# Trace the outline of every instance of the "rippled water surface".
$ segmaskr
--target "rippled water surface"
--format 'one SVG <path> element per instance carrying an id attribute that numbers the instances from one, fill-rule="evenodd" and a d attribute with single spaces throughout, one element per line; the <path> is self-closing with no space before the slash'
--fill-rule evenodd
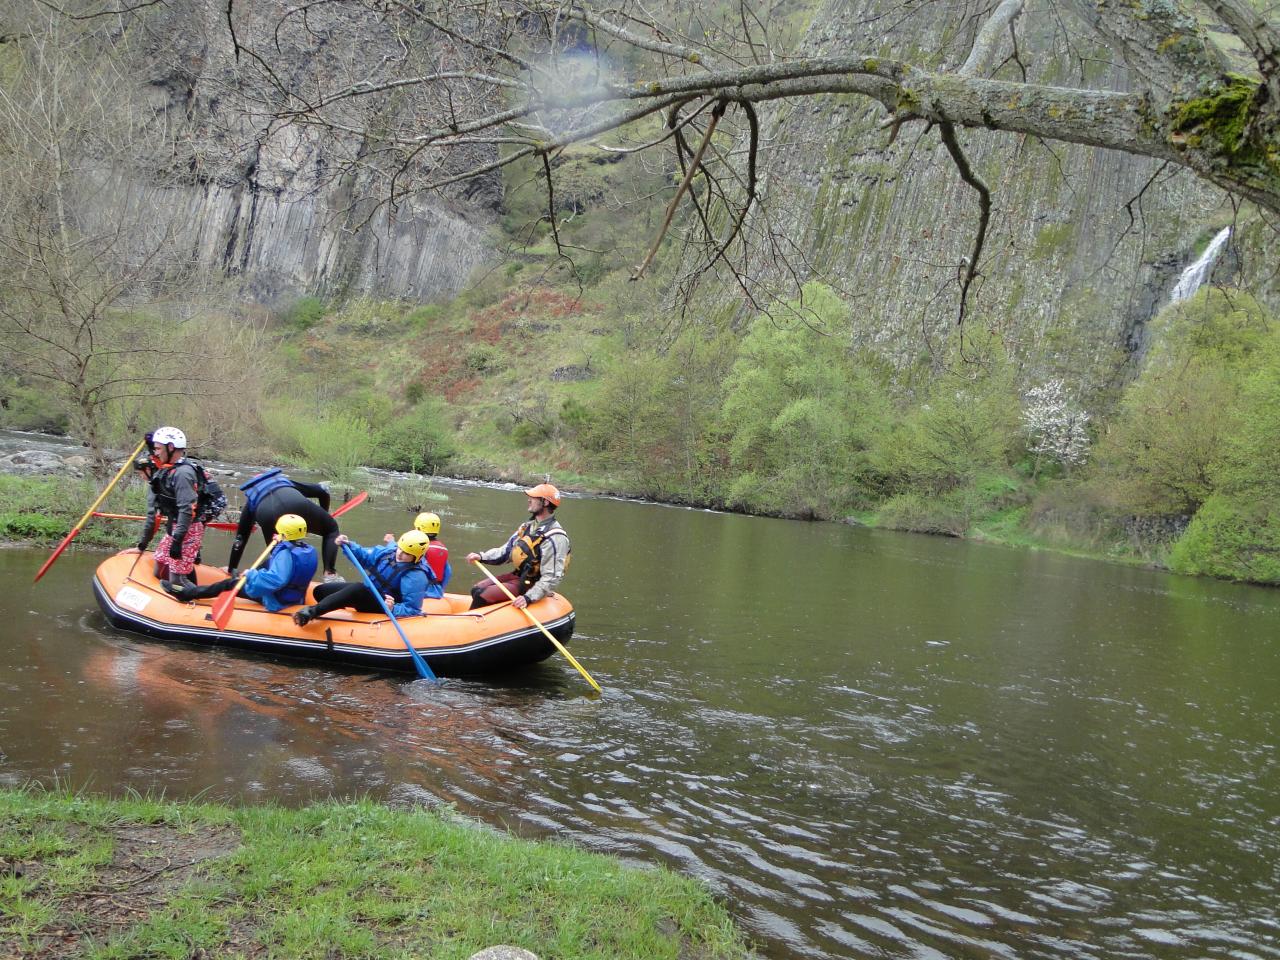
<path id="1" fill-rule="evenodd" d="M 152 642 L 112 630 L 95 606 L 88 580 L 101 554 L 67 553 L 34 589 L 29 582 L 46 551 L 0 550 L 0 782 L 57 781 L 102 790 L 287 803 L 364 794 L 404 803 L 443 803 L 530 837 L 557 836 L 638 862 L 662 862 L 706 880 L 770 957 L 1280 957 L 1280 776 L 1277 771 L 1280 594 L 1073 559 L 923 537 L 714 514 L 615 501 L 569 499 L 560 512 L 576 548 L 565 590 L 580 612 L 574 652 L 606 689 L 598 700 L 562 659 L 502 681 L 429 683 Z M 524 499 L 513 492 L 450 486 L 440 510 L 453 556 L 499 542 L 519 518 Z M 405 526 L 412 515 L 388 497 L 354 511 L 344 529 L 365 543 Z M 206 552 L 223 563 L 224 540 Z"/>

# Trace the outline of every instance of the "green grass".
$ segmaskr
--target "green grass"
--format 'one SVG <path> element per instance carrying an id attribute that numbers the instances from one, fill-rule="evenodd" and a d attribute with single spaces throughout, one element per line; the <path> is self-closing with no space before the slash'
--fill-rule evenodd
<path id="1" fill-rule="evenodd" d="M 95 500 L 105 484 L 99 481 L 61 476 L 25 476 L 0 474 L 0 539 L 32 541 L 53 544 L 61 540 Z M 75 540 L 77 544 L 120 548 L 136 543 L 141 529 L 141 521 L 90 519 Z M 98 510 L 104 512 L 134 514 L 145 514 L 145 490 L 141 483 L 126 476 Z"/>
<path id="2" fill-rule="evenodd" d="M 463 958 L 494 944 L 518 945 L 547 958 L 743 958 L 752 955 L 726 912 L 695 882 L 663 869 L 641 870 L 561 844 L 525 842 L 465 821 L 449 812 L 396 811 L 372 802 L 325 803 L 293 811 L 271 806 L 241 808 L 135 799 L 115 800 L 30 789 L 0 791 L 0 955 L 38 953 L 56 938 L 79 937 L 80 955 L 100 960 L 209 954 L 291 957 Z"/>

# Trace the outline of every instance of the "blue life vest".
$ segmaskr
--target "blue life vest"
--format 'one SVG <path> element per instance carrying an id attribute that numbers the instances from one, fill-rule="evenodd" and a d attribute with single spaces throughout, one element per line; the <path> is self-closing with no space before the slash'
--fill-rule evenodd
<path id="1" fill-rule="evenodd" d="M 244 491 L 246 500 L 246 509 L 256 511 L 257 506 L 266 495 L 274 490 L 293 486 L 292 482 L 283 472 L 280 468 L 274 468 L 255 476 L 241 485 L 239 489 Z"/>
<path id="2" fill-rule="evenodd" d="M 403 596 L 399 589 L 403 576 L 418 569 L 418 562 L 405 564 L 396 562 L 397 546 L 391 543 L 380 553 L 373 564 L 367 570 L 371 580 L 384 595 L 389 595 L 401 600 Z"/>
<path id="3" fill-rule="evenodd" d="M 289 582 L 275 593 L 277 598 L 282 605 L 290 605 L 302 602 L 305 598 L 307 590 L 318 567 L 318 558 L 315 548 L 304 541 L 282 541 L 275 550 L 289 550 L 292 563 L 292 572 Z"/>

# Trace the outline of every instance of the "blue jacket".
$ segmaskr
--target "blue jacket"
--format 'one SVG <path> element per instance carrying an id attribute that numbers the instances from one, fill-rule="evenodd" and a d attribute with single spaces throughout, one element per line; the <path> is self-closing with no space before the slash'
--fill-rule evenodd
<path id="1" fill-rule="evenodd" d="M 397 617 L 411 617 L 422 615 L 422 601 L 427 594 L 428 578 L 420 562 L 400 563 L 395 560 L 398 549 L 394 543 L 372 548 L 364 548 L 351 540 L 348 544 L 378 590 L 398 600 L 390 612 Z"/>
<path id="2" fill-rule="evenodd" d="M 244 589 L 245 595 L 262 603 L 267 610 L 276 612 L 287 606 L 299 603 L 305 598 L 307 588 L 318 567 L 318 558 L 314 547 L 304 541 L 279 543 L 273 550 L 266 567 L 252 570 L 247 573 Z"/>

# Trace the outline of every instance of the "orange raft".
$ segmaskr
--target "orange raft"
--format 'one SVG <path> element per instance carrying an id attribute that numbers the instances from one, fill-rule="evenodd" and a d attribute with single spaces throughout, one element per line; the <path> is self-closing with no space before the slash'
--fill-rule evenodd
<path id="1" fill-rule="evenodd" d="M 98 603 L 113 626 L 166 640 L 253 650 L 270 654 L 313 659 L 379 669 L 414 671 L 413 660 L 391 621 L 383 615 L 338 610 L 312 621 L 305 627 L 296 627 L 291 616 L 296 606 L 274 614 L 253 601 L 240 598 L 226 630 L 218 631 L 212 620 L 212 600 L 182 602 L 163 591 L 152 572 L 152 554 L 120 553 L 105 560 L 97 569 L 93 584 Z M 460 676 L 502 673 L 544 660 L 554 652 L 553 644 L 510 602 L 469 611 L 470 597 L 447 593 L 444 598 L 424 601 L 424 616 L 398 619 L 409 640 L 438 676 Z M 555 593 L 530 605 L 529 610 L 563 645 L 569 642 L 576 619 L 569 600 Z M 200 565 L 196 570 L 199 583 L 212 583 L 226 576 L 218 569 Z"/>

